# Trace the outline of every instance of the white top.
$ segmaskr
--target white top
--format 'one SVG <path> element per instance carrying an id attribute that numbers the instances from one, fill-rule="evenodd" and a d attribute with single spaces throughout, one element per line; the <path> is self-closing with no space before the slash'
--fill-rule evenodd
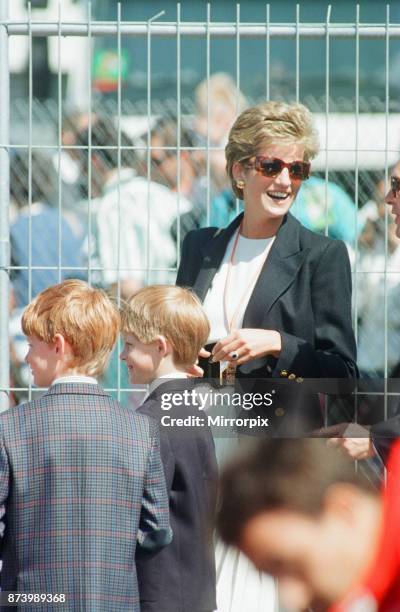
<path id="1" fill-rule="evenodd" d="M 235 232 L 228 245 L 220 267 L 215 275 L 211 286 L 206 295 L 203 306 L 210 322 L 211 331 L 208 341 L 210 343 L 215 342 L 225 337 L 229 334 L 228 324 L 241 300 L 243 300 L 233 325 L 237 329 L 242 327 L 244 314 L 251 295 L 258 278 L 258 274 L 255 278 L 256 271 L 261 272 L 262 262 L 266 260 L 276 236 L 263 239 L 251 239 L 239 236 L 230 277 L 227 297 L 228 321 L 226 317 L 224 302 L 224 293 L 228 270 L 228 265 L 236 236 Z M 248 285 L 253 278 L 252 286 Z"/>
<path id="2" fill-rule="evenodd" d="M 78 375 L 69 375 L 61 376 L 53 381 L 51 385 L 52 386 L 56 384 L 76 383 L 85 384 L 98 384 L 98 381 L 93 377 L 82 375 L 76 374 Z"/>
<path id="3" fill-rule="evenodd" d="M 184 196 L 174 192 L 164 186 L 153 181 L 148 182 L 144 177 L 136 176 L 132 169 L 122 168 L 119 175 L 116 170 L 111 174 L 105 186 L 103 195 L 97 200 L 95 217 L 97 222 L 93 224 L 94 242 L 94 252 L 91 253 L 93 266 L 99 266 L 102 270 L 102 281 L 106 284 L 114 283 L 121 279 L 134 279 L 140 284 L 144 284 L 146 268 L 150 271 L 148 283 L 172 283 L 176 272 L 173 271 L 176 263 L 176 246 L 170 232 L 171 224 L 181 214 L 191 210 L 192 205 Z M 153 247 L 149 251 L 149 261 L 147 261 L 147 239 Z M 172 271 L 164 270 L 171 267 Z"/>

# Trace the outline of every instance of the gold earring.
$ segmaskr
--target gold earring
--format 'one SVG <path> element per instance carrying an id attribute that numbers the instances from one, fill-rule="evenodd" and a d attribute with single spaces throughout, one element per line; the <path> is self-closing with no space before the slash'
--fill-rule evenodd
<path id="1" fill-rule="evenodd" d="M 245 185 L 244 181 L 242 180 L 238 180 L 237 182 L 236 180 L 236 185 L 239 189 L 243 190 L 243 189 Z"/>

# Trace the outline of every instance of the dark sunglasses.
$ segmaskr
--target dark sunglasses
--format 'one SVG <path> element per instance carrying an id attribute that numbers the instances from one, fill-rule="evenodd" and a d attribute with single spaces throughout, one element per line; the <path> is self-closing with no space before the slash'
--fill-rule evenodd
<path id="1" fill-rule="evenodd" d="M 399 177 L 391 176 L 390 179 L 391 188 L 393 196 L 393 197 L 397 197 L 400 191 L 400 179 Z"/>
<path id="2" fill-rule="evenodd" d="M 278 158 L 270 158 L 262 156 L 256 156 L 254 162 L 254 168 L 264 176 L 270 178 L 278 176 L 284 168 L 288 168 L 290 178 L 296 180 L 304 180 L 308 179 L 310 174 L 311 164 L 307 162 L 300 161 L 296 161 L 288 163 Z"/>

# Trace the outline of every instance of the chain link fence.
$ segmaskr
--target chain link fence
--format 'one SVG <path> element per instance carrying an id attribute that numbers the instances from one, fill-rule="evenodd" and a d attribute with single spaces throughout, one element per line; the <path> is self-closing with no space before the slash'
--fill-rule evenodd
<path id="1" fill-rule="evenodd" d="M 3 409 L 34 394 L 23 360 L 25 345 L 19 325 L 21 311 L 37 292 L 49 284 L 73 276 L 104 286 L 120 300 L 138 287 L 151 282 L 174 282 L 182 240 L 187 230 L 212 224 L 225 226 L 240 210 L 225 176 L 223 152 L 228 130 L 239 110 L 266 97 L 302 101 L 315 113 L 321 140 L 321 152 L 314 165 L 313 179 L 304 186 L 293 213 L 312 229 L 345 240 L 350 254 L 354 281 L 354 324 L 358 340 L 360 365 L 364 374 L 385 380 L 375 394 L 385 398 L 377 418 L 386 417 L 396 409 L 388 391 L 386 378 L 398 376 L 400 356 L 400 251 L 390 216 L 383 202 L 390 166 L 397 162 L 400 139 L 400 102 L 391 92 L 390 75 L 391 49 L 400 37 L 400 26 L 390 21 L 390 6 L 383 23 L 363 24 L 358 17 L 353 23 L 332 24 L 328 8 L 325 23 L 301 23 L 298 10 L 296 23 L 274 23 L 267 4 L 265 22 L 241 24 L 239 4 L 235 23 L 212 22 L 209 4 L 206 22 L 182 22 L 178 4 L 176 22 L 159 22 L 160 14 L 146 22 L 123 21 L 119 4 L 116 21 L 95 22 L 88 4 L 86 20 L 71 23 L 63 17 L 60 4 L 58 21 L 33 21 L 30 3 L 25 21 L 9 21 L 7 0 L 0 0 L 0 339 L 0 392 Z M 35 73 L 32 49 L 36 38 L 56 40 L 57 92 L 54 98 L 43 100 L 34 97 Z M 73 40 L 86 41 L 85 54 L 76 60 L 84 65 L 86 105 L 75 106 L 66 94 L 63 56 Z M 323 95 L 302 94 L 302 47 L 318 40 L 325 65 Z M 124 40 L 139 39 L 146 55 L 141 99 L 131 101 L 125 91 L 126 74 Z M 341 41 L 355 45 L 346 69 L 354 71 L 354 94 L 347 97 L 334 94 L 339 83 L 331 78 L 330 48 Z M 380 41 L 382 95 L 363 96 L 359 65 L 367 59 L 363 53 L 364 41 Z M 184 41 L 203 41 L 205 76 L 190 96 L 182 95 Z M 176 84 L 174 95 L 163 97 L 151 71 L 155 55 L 154 40 L 174 41 L 174 54 L 169 57 Z M 10 55 L 21 36 L 28 42 L 27 96 L 10 99 Z M 263 82 L 263 94 L 245 95 L 241 89 L 243 66 L 240 58 L 244 43 L 258 43 L 257 61 L 251 67 Z M 285 86 L 277 87 L 273 77 L 278 69 L 271 49 L 275 41 L 293 47 L 293 75 Z M 212 71 L 212 42 L 217 39 L 229 41 L 235 75 Z M 131 396 L 116 353 L 103 384 L 125 402 Z M 112 70 L 94 78 L 93 51 L 97 40 L 113 41 Z"/>

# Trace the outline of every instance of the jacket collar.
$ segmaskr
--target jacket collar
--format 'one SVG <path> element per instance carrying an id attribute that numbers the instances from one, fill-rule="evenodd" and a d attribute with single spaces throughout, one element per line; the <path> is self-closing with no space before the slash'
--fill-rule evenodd
<path id="1" fill-rule="evenodd" d="M 230 224 L 227 228 L 216 230 L 211 239 L 200 247 L 200 251 L 203 257 L 202 264 L 198 275 L 193 287 L 200 300 L 203 301 L 214 277 L 222 261 L 230 239 L 240 224 L 244 213 L 240 213 Z"/>
<path id="2" fill-rule="evenodd" d="M 53 395 L 73 394 L 78 395 L 89 395 L 104 396 L 109 397 L 109 394 L 104 391 L 100 386 L 96 384 L 74 383 L 59 383 L 50 387 L 44 395 L 44 396 Z"/>
<path id="3" fill-rule="evenodd" d="M 293 283 L 309 249 L 302 249 L 300 242 L 300 235 L 301 225 L 290 213 L 284 218 L 268 257 L 261 271 L 246 309 L 242 326 L 252 328 L 260 326 L 277 300 L 289 287 Z"/>
<path id="4" fill-rule="evenodd" d="M 156 400 L 160 398 L 163 394 L 168 393 L 182 393 L 186 390 L 190 392 L 193 389 L 202 382 L 204 383 L 203 379 L 185 378 L 165 378 L 163 382 L 158 385 L 153 391 L 151 391 L 145 401 Z"/>
<path id="5" fill-rule="evenodd" d="M 243 327 L 254 327 L 257 320 L 260 324 L 259 317 L 260 309 L 266 314 L 279 297 L 293 281 L 307 251 L 301 251 L 300 240 L 300 231 L 301 225 L 289 212 L 284 218 L 268 257 L 262 269 L 246 310 L 243 322 Z M 225 229 L 218 230 L 209 241 L 202 245 L 203 263 L 193 288 L 199 297 L 203 301 L 214 277 L 221 264 L 229 242 L 232 236 L 242 221 L 243 212 Z"/>

